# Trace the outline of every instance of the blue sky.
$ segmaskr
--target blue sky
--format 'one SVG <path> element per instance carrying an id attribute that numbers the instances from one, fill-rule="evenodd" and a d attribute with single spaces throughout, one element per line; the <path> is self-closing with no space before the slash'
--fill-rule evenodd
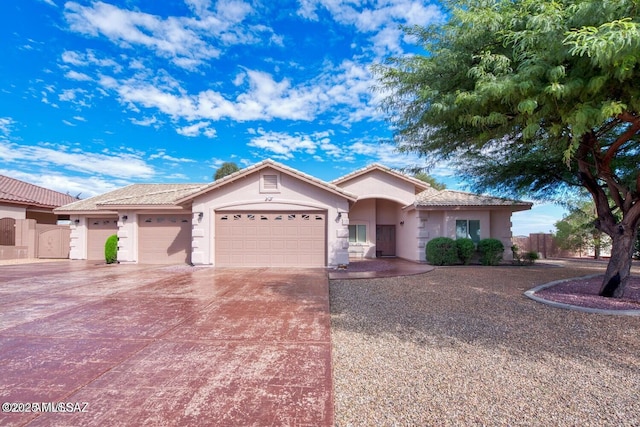
<path id="1" fill-rule="evenodd" d="M 389 140 L 392 134 L 378 107 L 381 94 L 374 91 L 370 66 L 388 57 L 409 52 L 413 47 L 398 25 L 424 25 L 443 18 L 437 3 L 408 0 L 245 0 L 108 0 L 102 1 L 24 0 L 4 4 L 0 27 L 3 60 L 0 65 L 0 173 L 84 198 L 137 182 L 209 182 L 221 162 L 232 161 L 243 167 L 270 158 L 328 181 L 375 162 L 398 168 L 425 164 L 418 156 L 397 154 Z M 564 211 L 556 206 L 538 205 L 531 211 L 513 215 L 513 235 L 550 231 Z M 451 189 L 467 190 L 459 176 L 445 163 L 428 172 Z"/>

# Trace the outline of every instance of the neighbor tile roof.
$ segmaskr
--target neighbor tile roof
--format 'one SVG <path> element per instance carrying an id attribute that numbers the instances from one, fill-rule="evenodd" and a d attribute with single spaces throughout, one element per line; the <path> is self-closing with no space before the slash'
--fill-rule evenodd
<path id="1" fill-rule="evenodd" d="M 53 208 L 67 204 L 76 200 L 73 196 L 45 188 L 2 175 L 0 175 L 0 202 L 4 202 L 41 207 Z"/>
<path id="2" fill-rule="evenodd" d="M 509 199 L 490 196 L 464 192 L 451 190 L 437 190 L 429 189 L 419 193 L 416 197 L 415 206 L 424 207 L 474 206 L 482 207 L 487 206 L 506 206 L 521 207 L 527 209 L 531 207 L 532 203 Z"/>
<path id="3" fill-rule="evenodd" d="M 202 188 L 205 184 L 134 184 L 126 187 L 93 197 L 75 202 L 62 207 L 57 211 L 84 211 L 107 210 L 121 205 L 129 206 L 133 205 L 137 206 L 144 205 L 156 206 L 169 205 L 174 205 L 175 201 L 185 196 Z"/>

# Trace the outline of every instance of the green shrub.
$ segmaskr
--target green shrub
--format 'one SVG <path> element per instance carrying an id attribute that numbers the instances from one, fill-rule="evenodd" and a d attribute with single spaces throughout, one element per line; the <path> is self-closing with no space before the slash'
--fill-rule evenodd
<path id="1" fill-rule="evenodd" d="M 488 238 L 486 239 L 482 239 L 478 244 L 478 250 L 480 254 L 480 262 L 484 265 L 498 265 L 502 259 L 504 250 L 504 245 L 500 240 L 492 238 Z"/>
<path id="2" fill-rule="evenodd" d="M 429 241 L 426 246 L 426 255 L 427 261 L 433 265 L 452 265 L 458 263 L 458 255 L 455 241 L 453 239 L 444 237 L 438 237 Z"/>
<path id="3" fill-rule="evenodd" d="M 511 248 L 513 255 L 513 264 L 520 265 L 533 265 L 539 258 L 539 254 L 534 251 L 530 251 L 523 253 L 519 253 L 519 249 L 515 244 Z"/>
<path id="4" fill-rule="evenodd" d="M 537 252 L 533 251 L 529 251 L 524 254 L 524 259 L 527 264 L 532 265 L 539 259 L 539 255 Z"/>
<path id="5" fill-rule="evenodd" d="M 457 254 L 460 261 L 465 265 L 469 264 L 473 255 L 475 251 L 475 245 L 472 239 L 468 238 L 460 238 L 455 241 L 456 246 L 457 250 Z"/>
<path id="6" fill-rule="evenodd" d="M 107 264 L 111 264 L 117 262 L 117 256 L 118 238 L 115 234 L 108 237 L 105 243 L 105 260 Z"/>

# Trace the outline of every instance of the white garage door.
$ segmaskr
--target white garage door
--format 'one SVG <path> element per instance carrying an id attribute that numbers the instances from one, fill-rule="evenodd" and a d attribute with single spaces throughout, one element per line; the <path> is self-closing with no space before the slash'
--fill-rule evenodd
<path id="1" fill-rule="evenodd" d="M 324 267 L 326 263 L 326 214 L 322 212 L 227 212 L 216 213 L 215 236 L 216 266 L 230 267 Z"/>
<path id="2" fill-rule="evenodd" d="M 105 254 L 104 250 L 106 241 L 108 237 L 118 232 L 117 218 L 88 218 L 87 223 L 88 227 L 87 240 L 87 260 L 105 260 Z"/>
<path id="3" fill-rule="evenodd" d="M 139 215 L 138 250 L 138 263 L 156 264 L 189 263 L 191 250 L 191 215 L 154 214 L 154 215 Z"/>

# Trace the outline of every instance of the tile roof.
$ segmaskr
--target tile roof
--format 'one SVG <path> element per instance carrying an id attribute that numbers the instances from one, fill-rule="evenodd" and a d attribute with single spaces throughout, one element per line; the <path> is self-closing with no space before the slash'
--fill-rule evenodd
<path id="1" fill-rule="evenodd" d="M 476 206 L 480 207 L 491 206 L 506 206 L 517 207 L 523 209 L 531 209 L 532 203 L 515 200 L 452 190 L 439 190 L 430 189 L 419 193 L 416 197 L 415 206 L 420 207 L 438 207 L 461 206 Z"/>
<path id="2" fill-rule="evenodd" d="M 119 206 L 141 205 L 154 206 L 175 205 L 175 201 L 185 196 L 202 188 L 206 184 L 132 184 L 132 185 L 90 198 L 72 203 L 61 207 L 58 211 L 84 211 L 107 210 Z"/>
<path id="3" fill-rule="evenodd" d="M 6 202 L 24 205 L 53 208 L 67 204 L 76 200 L 73 196 L 45 188 L 2 175 L 0 175 L 0 202 Z"/>
<path id="4" fill-rule="evenodd" d="M 425 182 L 413 177 L 397 171 L 389 167 L 377 163 L 373 163 L 361 169 L 355 171 L 331 181 L 331 183 L 335 185 L 339 185 L 349 180 L 373 170 L 379 170 L 396 176 L 412 183 L 417 187 L 422 190 L 431 188 L 429 184 Z"/>
<path id="5" fill-rule="evenodd" d="M 185 196 L 177 202 L 181 203 L 205 193 L 210 190 L 214 189 L 233 181 L 241 177 L 265 168 L 270 167 L 300 178 L 312 184 L 341 195 L 347 198 L 355 201 L 357 196 L 338 186 L 319 179 L 277 162 L 267 159 L 226 176 L 204 186 L 199 190 Z"/>

